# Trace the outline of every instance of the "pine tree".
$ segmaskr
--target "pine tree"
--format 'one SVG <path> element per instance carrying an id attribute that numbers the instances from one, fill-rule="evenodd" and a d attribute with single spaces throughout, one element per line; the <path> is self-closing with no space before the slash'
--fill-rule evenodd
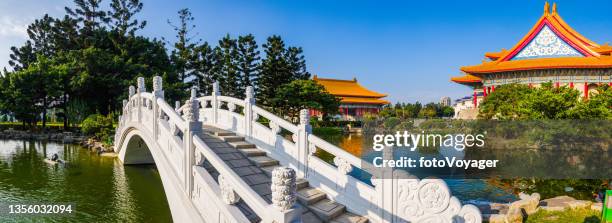
<path id="1" fill-rule="evenodd" d="M 100 9 L 100 4 L 103 0 L 74 0 L 76 8 L 65 7 L 66 13 L 78 22 L 83 24 L 82 28 L 83 28 L 82 32 L 87 36 L 92 35 L 94 30 L 100 28 L 102 23 L 108 23 L 109 19 L 107 16 L 106 12 Z M 86 47 L 90 43 L 86 41 L 85 43 Z"/>
<path id="2" fill-rule="evenodd" d="M 139 22 L 139 21 L 133 17 L 143 9 L 143 3 L 138 0 L 112 0 L 110 5 L 111 9 L 108 13 L 113 30 L 117 31 L 120 36 L 124 36 L 127 34 L 131 36 L 134 36 L 135 31 L 145 28 L 146 21 Z"/>
<path id="3" fill-rule="evenodd" d="M 220 86 L 224 95 L 235 97 L 239 96 L 239 88 L 238 86 L 240 78 L 239 70 L 237 62 L 238 58 L 237 40 L 232 38 L 228 35 L 227 35 L 219 41 L 219 45 L 221 52 L 222 57 L 220 62 L 222 63 L 221 70 Z"/>
<path id="4" fill-rule="evenodd" d="M 292 75 L 295 79 L 305 80 L 310 78 L 310 74 L 308 71 L 307 73 L 306 64 L 303 54 L 302 56 L 303 51 L 301 47 L 289 47 L 286 52 L 286 59 L 288 63 L 288 68 Z"/>
<path id="5" fill-rule="evenodd" d="M 206 95 L 210 95 L 212 91 L 212 84 L 214 81 L 212 74 L 212 69 L 215 64 L 213 50 L 208 42 L 204 42 L 204 43 L 196 47 L 195 52 L 197 60 L 194 66 L 195 73 L 195 77 L 191 83 L 188 83 L 192 86 L 196 86 L 200 93 Z"/>
<path id="6" fill-rule="evenodd" d="M 9 65 L 12 67 L 14 71 L 19 71 L 28 68 L 30 64 L 34 63 L 36 60 L 36 55 L 31 41 L 28 40 L 23 46 L 19 47 L 12 46 L 10 49 L 12 52 L 9 56 L 10 60 L 9 61 Z"/>
<path id="7" fill-rule="evenodd" d="M 294 80 L 303 80 L 307 79 L 311 76 L 306 70 L 305 60 L 302 54 L 302 49 L 298 47 L 292 47 L 286 48 L 284 43 L 280 36 L 273 35 L 267 39 L 267 42 L 263 46 L 266 56 L 261 63 L 260 73 L 255 80 L 258 87 L 257 95 L 259 102 L 265 106 L 272 107 L 275 103 L 270 99 L 275 98 L 278 86 L 292 82 Z"/>
<path id="8" fill-rule="evenodd" d="M 254 85 L 252 80 L 255 80 L 259 74 L 259 59 L 260 61 L 258 46 L 253 35 L 250 34 L 245 36 L 240 36 L 238 40 L 238 68 L 240 72 L 240 78 L 238 86 L 238 96 L 244 99 L 246 87 Z"/>
<path id="9" fill-rule="evenodd" d="M 171 60 L 175 68 L 181 82 L 184 82 L 190 78 L 191 78 L 191 73 L 190 71 L 194 68 L 194 64 L 197 59 L 194 52 L 197 44 L 193 42 L 193 37 L 192 33 L 196 26 L 190 23 L 194 22 L 194 18 L 188 8 L 185 8 L 178 11 L 179 21 L 178 25 L 174 25 L 170 20 L 167 21 L 170 26 L 172 26 L 177 33 L 176 35 L 177 41 L 174 45 L 174 49 L 171 54 Z"/>
<path id="10" fill-rule="evenodd" d="M 271 99 L 275 97 L 277 87 L 283 84 L 289 83 L 293 79 L 287 68 L 287 62 L 284 57 L 285 53 L 285 45 L 280 36 L 273 35 L 273 36 L 268 37 L 267 42 L 263 46 L 266 56 L 261 63 L 261 73 L 256 81 L 258 87 L 257 96 L 258 103 L 268 107 L 274 106 Z"/>

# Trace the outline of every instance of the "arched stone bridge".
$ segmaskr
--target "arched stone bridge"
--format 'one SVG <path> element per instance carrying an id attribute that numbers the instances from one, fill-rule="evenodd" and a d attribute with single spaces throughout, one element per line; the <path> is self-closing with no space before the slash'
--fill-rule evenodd
<path id="1" fill-rule="evenodd" d="M 311 134 L 307 110 L 302 111 L 299 124 L 295 125 L 257 106 L 254 99 L 253 89 L 248 87 L 245 100 L 220 95 L 218 83 L 213 84 L 213 95 L 200 97 L 192 90 L 190 99 L 182 105 L 177 102 L 174 109 L 165 101 L 161 78 L 157 76 L 153 78 L 153 92 L 146 92 L 144 78 L 138 78 L 137 87 L 129 86 L 129 100 L 123 100 L 123 113 L 120 117 L 115 137 L 115 149 L 124 164 L 136 164 L 155 163 L 159 171 L 174 221 L 179 222 L 410 222 L 481 222 L 481 214 L 475 206 L 461 204 L 457 198 L 452 196 L 445 182 L 439 179 L 400 178 L 394 173 L 380 173 L 369 185 L 348 174 L 355 168 L 366 169 L 361 159 Z M 313 155 L 318 150 L 324 150 L 334 156 L 333 165 Z"/>

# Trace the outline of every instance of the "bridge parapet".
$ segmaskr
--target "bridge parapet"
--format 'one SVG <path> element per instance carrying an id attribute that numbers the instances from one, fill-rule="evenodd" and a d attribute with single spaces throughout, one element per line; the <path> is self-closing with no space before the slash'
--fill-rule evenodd
<path id="1" fill-rule="evenodd" d="M 212 222 L 244 222 L 249 221 L 236 206 L 237 202 L 244 201 L 263 222 L 285 222 L 300 221 L 300 212 L 287 203 L 293 199 L 271 199 L 282 203 L 268 203 L 247 184 L 202 139 L 202 125 L 209 125 L 236 133 L 241 136 L 284 166 L 296 170 L 292 180 L 286 182 L 295 182 L 295 178 L 302 178 L 308 181 L 309 185 L 326 193 L 331 200 L 344 204 L 350 212 L 367 217 L 371 222 L 481 222 L 480 212 L 472 205 L 462 205 L 451 193 L 444 181 L 437 179 L 419 179 L 412 177 L 404 177 L 395 171 L 386 172 L 377 170 L 359 158 L 312 134 L 307 110 L 302 110 L 296 124 L 275 115 L 256 105 L 252 86 L 247 88 L 245 100 L 221 95 L 218 83 L 214 83 L 212 95 L 198 97 L 194 89 L 190 97 L 182 107 L 178 101 L 173 109 L 164 99 L 161 77 L 154 77 L 152 94 L 145 92 L 144 79 L 139 78 L 137 91 L 132 85 L 129 89 L 129 100 L 124 101 L 123 112 L 120 118 L 115 137 L 116 149 L 121 150 L 127 143 L 125 138 L 132 128 L 143 128 L 139 130 L 151 136 L 162 157 L 156 160 L 167 160 L 167 165 L 179 184 L 185 199 L 189 201 L 201 216 L 215 216 Z M 374 175 L 370 184 L 354 177 L 352 173 L 357 170 Z M 333 155 L 333 162 L 329 163 L 315 155 L 319 149 Z M 216 179 L 202 166 L 206 161 L 220 174 Z M 280 185 L 272 186 L 273 191 L 284 185 Z"/>
<path id="2" fill-rule="evenodd" d="M 200 101 L 196 99 L 195 89 L 180 111 L 181 114 L 165 102 L 161 78 L 157 76 L 153 78 L 153 93 L 147 93 L 143 78 L 138 78 L 137 88 L 130 86 L 129 91 L 129 99 L 123 101 L 122 114 L 119 119 L 115 137 L 115 149 L 122 158 L 129 146 L 131 132 L 138 131 L 142 136 L 143 140 L 150 138 L 152 142 L 145 142 L 149 147 L 160 172 L 173 214 L 173 219 L 188 219 L 195 222 L 250 222 L 235 205 L 238 200 L 242 200 L 260 217 L 262 222 L 270 222 L 284 223 L 300 221 L 300 210 L 293 208 L 278 208 L 273 204 L 269 204 L 237 175 L 201 138 L 202 132 L 202 123 L 200 119 Z M 206 161 L 222 174 L 215 180 L 206 169 L 201 166 Z M 167 188 L 172 186 L 180 188 L 182 201 L 170 202 L 177 197 L 173 192 Z M 165 178 L 173 178 L 177 180 L 170 186 L 166 185 Z M 184 205 L 176 208 L 171 204 L 179 204 Z M 169 169 L 168 173 L 163 173 L 162 169 Z M 185 201 L 189 201 L 190 205 L 185 206 Z M 192 213 L 188 217 L 184 213 Z M 202 217 L 212 218 L 206 220 Z"/>

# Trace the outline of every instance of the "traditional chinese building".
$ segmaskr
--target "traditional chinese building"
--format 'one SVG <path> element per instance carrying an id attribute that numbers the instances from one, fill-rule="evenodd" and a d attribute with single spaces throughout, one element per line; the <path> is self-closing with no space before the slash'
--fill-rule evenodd
<path id="1" fill-rule="evenodd" d="M 559 16 L 555 3 L 551 7 L 545 2 L 544 13 L 529 32 L 514 46 L 508 50 L 504 49 L 500 51 L 484 53 L 486 58 L 480 65 L 466 66 L 460 68 L 465 75 L 451 78 L 453 82 L 472 87 L 475 91 L 472 99 L 474 107 L 478 105 L 480 100 L 495 90 L 496 86 L 512 83 L 519 83 L 537 87 L 543 83 L 552 82 L 556 87 L 566 86 L 580 90 L 584 98 L 588 98 L 589 94 L 600 84 L 611 84 L 612 66 L 612 47 L 607 44 L 600 45 L 586 38 L 572 28 Z"/>
<path id="2" fill-rule="evenodd" d="M 387 96 L 386 94 L 382 94 L 368 89 L 359 84 L 356 78 L 349 80 L 345 80 L 321 78 L 314 74 L 313 80 L 324 86 L 329 93 L 338 97 L 341 99 L 340 112 L 342 120 L 359 120 L 365 113 L 378 113 L 383 106 L 390 103 L 388 101 L 381 99 Z M 322 114 L 318 111 L 312 109 L 311 114 L 313 116 L 319 116 Z"/>

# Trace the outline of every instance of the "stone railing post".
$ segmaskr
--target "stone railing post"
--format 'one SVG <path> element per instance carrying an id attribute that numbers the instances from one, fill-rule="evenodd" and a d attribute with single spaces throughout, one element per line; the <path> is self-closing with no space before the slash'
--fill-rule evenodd
<path id="1" fill-rule="evenodd" d="M 252 86 L 248 86 L 246 89 L 246 93 L 245 94 L 246 96 L 244 100 L 245 101 L 244 112 L 245 121 L 244 126 L 244 133 L 245 137 L 250 138 L 252 137 L 252 123 L 257 120 L 253 120 L 253 115 L 252 106 L 256 104 L 255 103 L 254 90 Z"/>
<path id="2" fill-rule="evenodd" d="M 132 99 L 135 94 L 136 91 L 134 86 L 130 85 L 128 89 L 129 93 L 128 104 L 129 102 L 128 108 L 127 106 L 128 120 L 131 121 L 132 121 L 132 114 L 131 114 L 133 106 L 133 102 Z"/>
<path id="3" fill-rule="evenodd" d="M 140 98 L 140 93 L 146 92 L 144 77 L 138 77 L 137 80 L 137 90 L 138 96 L 137 101 L 137 118 L 138 122 L 142 122 L 143 121 L 142 112 L 142 108 L 144 104 L 141 97 Z"/>
<path id="4" fill-rule="evenodd" d="M 393 184 L 394 183 L 393 170 L 390 168 L 377 168 L 373 170 L 374 175 L 371 180 L 376 192 L 377 198 L 375 199 L 378 203 L 379 211 L 378 215 L 381 219 L 374 219 L 375 221 L 385 223 L 389 223 L 393 222 L 394 218 L 393 200 L 395 195 L 393 189 L 394 189 Z M 393 151 L 391 147 L 385 147 L 382 152 L 382 159 L 393 159 Z"/>
<path id="5" fill-rule="evenodd" d="M 152 102 L 153 114 L 152 118 L 153 128 L 154 139 L 157 140 L 158 136 L 159 120 L 160 114 L 159 107 L 157 101 L 158 98 L 164 99 L 164 94 L 162 82 L 162 78 L 159 76 L 154 76 L 153 79 L 153 100 Z"/>
<path id="6" fill-rule="evenodd" d="M 177 111 L 179 110 L 181 106 L 180 101 L 175 101 L 175 111 L 179 112 Z"/>
<path id="7" fill-rule="evenodd" d="M 186 105 L 187 105 L 183 111 L 185 119 L 187 125 L 185 130 L 183 131 L 184 153 L 185 157 L 184 158 L 185 169 L 184 167 L 185 190 L 189 198 L 191 198 L 193 187 L 193 179 L 192 168 L 195 163 L 195 147 L 193 143 L 193 137 L 199 135 L 202 131 L 202 124 L 199 120 L 199 110 L 200 104 L 196 97 L 196 89 L 192 87 L 191 92 L 191 97 L 186 101 Z"/>
<path id="8" fill-rule="evenodd" d="M 297 135 L 298 135 L 296 143 L 298 150 L 298 157 L 296 157 L 299 162 L 297 166 L 298 168 L 298 173 L 299 177 L 305 178 L 308 171 L 308 165 L 309 147 L 308 136 L 312 130 L 311 126 L 309 122 L 310 118 L 308 109 L 302 109 L 300 112 L 298 130 Z"/>
<path id="9" fill-rule="evenodd" d="M 213 114 L 212 122 L 215 126 L 218 122 L 218 115 L 219 103 L 216 97 L 220 95 L 219 83 L 220 82 L 216 81 L 213 83 L 212 98 L 211 102 Z"/>
<path id="10" fill-rule="evenodd" d="M 127 110 L 128 112 L 128 107 L 127 109 L 128 104 L 128 100 L 125 100 L 125 98 L 122 102 L 122 114 L 124 118 L 125 118 L 128 113 Z"/>
<path id="11" fill-rule="evenodd" d="M 287 167 L 277 167 L 272 172 L 271 186 L 272 198 L 272 206 L 277 209 L 276 216 L 274 216 L 274 222 L 280 223 L 301 222 L 301 210 L 295 206 L 297 198 L 296 187 L 296 178 L 297 178 L 295 170 Z"/>

